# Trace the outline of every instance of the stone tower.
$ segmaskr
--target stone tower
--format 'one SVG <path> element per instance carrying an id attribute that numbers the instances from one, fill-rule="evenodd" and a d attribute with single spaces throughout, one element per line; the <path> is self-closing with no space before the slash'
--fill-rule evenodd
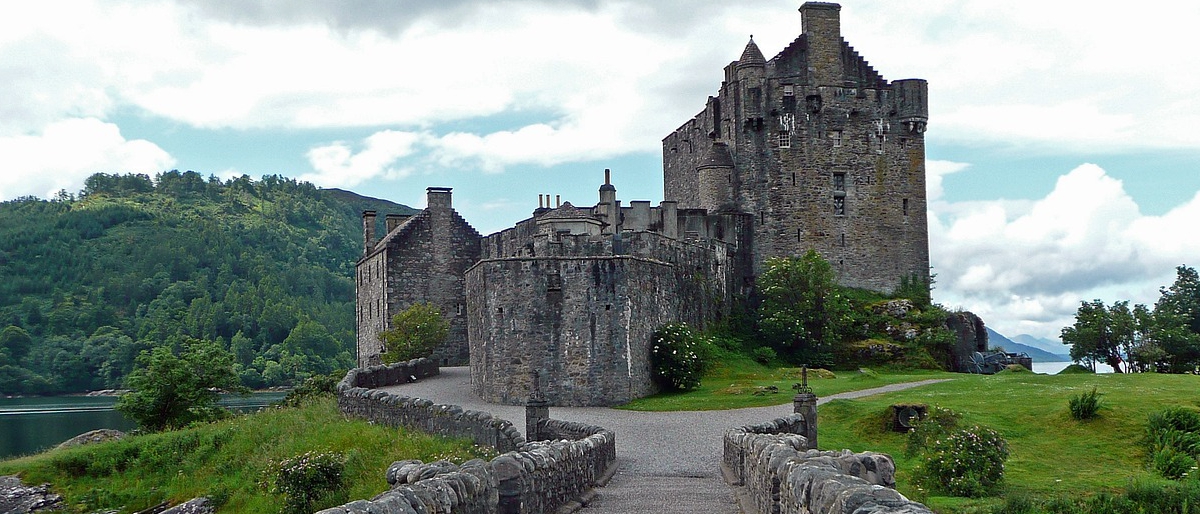
<path id="1" fill-rule="evenodd" d="M 809 1 L 800 7 L 802 34 L 768 61 L 751 37 L 738 60 L 728 64 L 717 96 L 709 97 L 704 110 L 663 140 L 665 200 L 677 202 L 678 207 L 747 212 L 755 218 L 752 248 L 754 269 L 759 272 L 766 257 L 798 256 L 813 248 L 834 266 L 843 285 L 883 291 L 893 290 L 904 276 L 928 277 L 929 265 L 926 209 L 924 133 L 928 115 L 926 81 L 919 79 L 886 81 L 841 37 L 839 4 Z"/>

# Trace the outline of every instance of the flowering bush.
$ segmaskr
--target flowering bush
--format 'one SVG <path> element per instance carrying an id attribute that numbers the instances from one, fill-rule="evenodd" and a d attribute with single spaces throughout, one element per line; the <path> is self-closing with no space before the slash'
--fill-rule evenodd
<path id="1" fill-rule="evenodd" d="M 708 355 L 708 341 L 703 337 L 696 334 L 684 323 L 666 325 L 653 334 L 651 349 L 651 363 L 654 380 L 666 390 L 686 390 L 698 387 L 705 367 Z"/>
<path id="2" fill-rule="evenodd" d="M 345 502 L 346 491 L 344 481 L 345 462 L 341 455 L 333 453 L 307 452 L 298 456 L 283 460 L 274 467 L 273 492 L 284 495 L 284 512 L 309 513 Z"/>
<path id="3" fill-rule="evenodd" d="M 1006 440 L 996 431 L 982 427 L 975 427 L 955 430 L 943 437 L 934 440 L 917 470 L 918 480 L 932 489 L 956 496 L 979 497 L 989 494 L 1003 480 L 1004 462 L 1009 454 Z"/>

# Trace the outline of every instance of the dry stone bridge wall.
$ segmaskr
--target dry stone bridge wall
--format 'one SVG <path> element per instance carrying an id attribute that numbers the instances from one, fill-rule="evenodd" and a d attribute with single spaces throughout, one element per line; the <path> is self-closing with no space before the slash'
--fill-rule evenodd
<path id="1" fill-rule="evenodd" d="M 472 514 L 544 513 L 567 512 L 581 506 L 597 486 L 605 484 L 616 468 L 616 435 L 601 427 L 548 418 L 544 407 L 527 409 L 527 425 L 532 441 L 527 441 L 511 422 L 483 412 L 380 391 L 372 388 L 408 383 L 439 374 L 438 365 L 426 358 L 408 362 L 351 370 L 338 385 L 338 407 L 346 415 L 386 425 L 406 427 L 447 436 L 469 438 L 477 444 L 495 448 L 502 454 L 487 462 L 477 459 L 458 465 L 443 461 L 428 463 L 412 460 L 393 463 L 385 473 L 391 488 L 370 500 L 358 500 L 317 514 L 385 513 Z M 815 440 L 815 409 L 763 423 L 732 428 L 724 437 L 723 465 L 728 482 L 740 488 L 743 510 L 765 514 L 932 514 L 924 505 L 910 501 L 894 490 L 894 462 L 885 454 L 818 451 L 810 448 L 810 439 Z"/>

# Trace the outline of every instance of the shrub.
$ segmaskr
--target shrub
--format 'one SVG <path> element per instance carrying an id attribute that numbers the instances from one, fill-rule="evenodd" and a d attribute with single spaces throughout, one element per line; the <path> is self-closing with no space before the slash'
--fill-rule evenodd
<path id="1" fill-rule="evenodd" d="M 1161 449 L 1154 453 L 1152 460 L 1153 467 L 1156 472 L 1165 478 L 1173 480 L 1177 480 L 1185 477 L 1194 472 L 1197 468 L 1197 459 L 1188 454 L 1168 446 Z"/>
<path id="2" fill-rule="evenodd" d="M 1070 364 L 1061 370 L 1056 374 L 1060 375 L 1081 374 L 1094 374 L 1094 371 L 1086 367 L 1079 364 Z"/>
<path id="3" fill-rule="evenodd" d="M 961 415 L 955 411 L 935 406 L 929 409 L 925 418 L 917 421 L 909 432 L 906 445 L 906 456 L 912 457 L 924 451 L 931 446 L 932 442 L 945 437 L 953 430 L 957 428 Z M 890 422 L 891 416 L 885 416 Z"/>
<path id="4" fill-rule="evenodd" d="M 764 346 L 753 349 L 752 356 L 754 360 L 762 364 L 767 365 L 777 360 L 777 353 L 773 348 Z"/>
<path id="5" fill-rule="evenodd" d="M 341 455 L 332 453 L 307 452 L 298 456 L 281 461 L 274 467 L 273 492 L 284 495 L 283 512 L 308 513 L 339 504 L 344 502 L 347 496 L 344 480 L 345 461 Z"/>
<path id="6" fill-rule="evenodd" d="M 298 386 L 294 388 L 281 400 L 278 403 L 283 406 L 292 407 L 299 407 L 304 402 L 319 396 L 336 394 L 336 387 L 341 378 L 346 373 L 343 371 L 336 371 L 329 374 L 316 375 L 308 378 Z"/>
<path id="7" fill-rule="evenodd" d="M 393 328 L 378 335 L 387 350 L 380 356 L 384 363 L 390 364 L 428 356 L 446 340 L 449 330 L 449 322 L 444 319 L 437 308 L 427 303 L 416 303 L 394 316 L 392 323 Z"/>
<path id="8" fill-rule="evenodd" d="M 928 449 L 916 472 L 919 481 L 931 489 L 955 496 L 972 497 L 981 497 L 992 493 L 1003 479 L 1004 463 L 1008 456 L 1007 442 L 998 432 L 984 427 L 974 426 L 970 428 L 954 430 L 946 436 L 935 439 Z"/>
<path id="9" fill-rule="evenodd" d="M 707 341 L 697 335 L 685 324 L 668 324 L 654 333 L 651 348 L 651 364 L 655 381 L 666 390 L 686 390 L 698 387 L 705 367 L 708 354 Z"/>
<path id="10" fill-rule="evenodd" d="M 1101 395 L 1094 386 L 1090 392 L 1086 392 L 1079 395 L 1072 396 L 1068 401 L 1069 410 L 1072 418 L 1076 420 L 1086 420 L 1095 418 L 1101 406 L 1100 397 Z"/>

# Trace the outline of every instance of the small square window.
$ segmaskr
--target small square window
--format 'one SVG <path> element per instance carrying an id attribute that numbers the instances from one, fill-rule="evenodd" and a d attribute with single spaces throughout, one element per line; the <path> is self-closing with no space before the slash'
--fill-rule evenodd
<path id="1" fill-rule="evenodd" d="M 846 191 L 846 173 L 833 173 L 833 187 L 834 191 Z"/>
<path id="2" fill-rule="evenodd" d="M 784 96 L 794 96 L 795 93 L 793 85 L 784 85 L 783 88 L 783 92 Z"/>
<path id="3" fill-rule="evenodd" d="M 785 130 L 781 130 L 778 135 L 778 144 L 779 148 L 790 148 L 791 142 L 791 136 L 789 131 Z"/>
<path id="4" fill-rule="evenodd" d="M 842 146 L 842 131 L 838 130 L 830 131 L 830 136 L 832 140 L 832 146 L 836 148 Z"/>

